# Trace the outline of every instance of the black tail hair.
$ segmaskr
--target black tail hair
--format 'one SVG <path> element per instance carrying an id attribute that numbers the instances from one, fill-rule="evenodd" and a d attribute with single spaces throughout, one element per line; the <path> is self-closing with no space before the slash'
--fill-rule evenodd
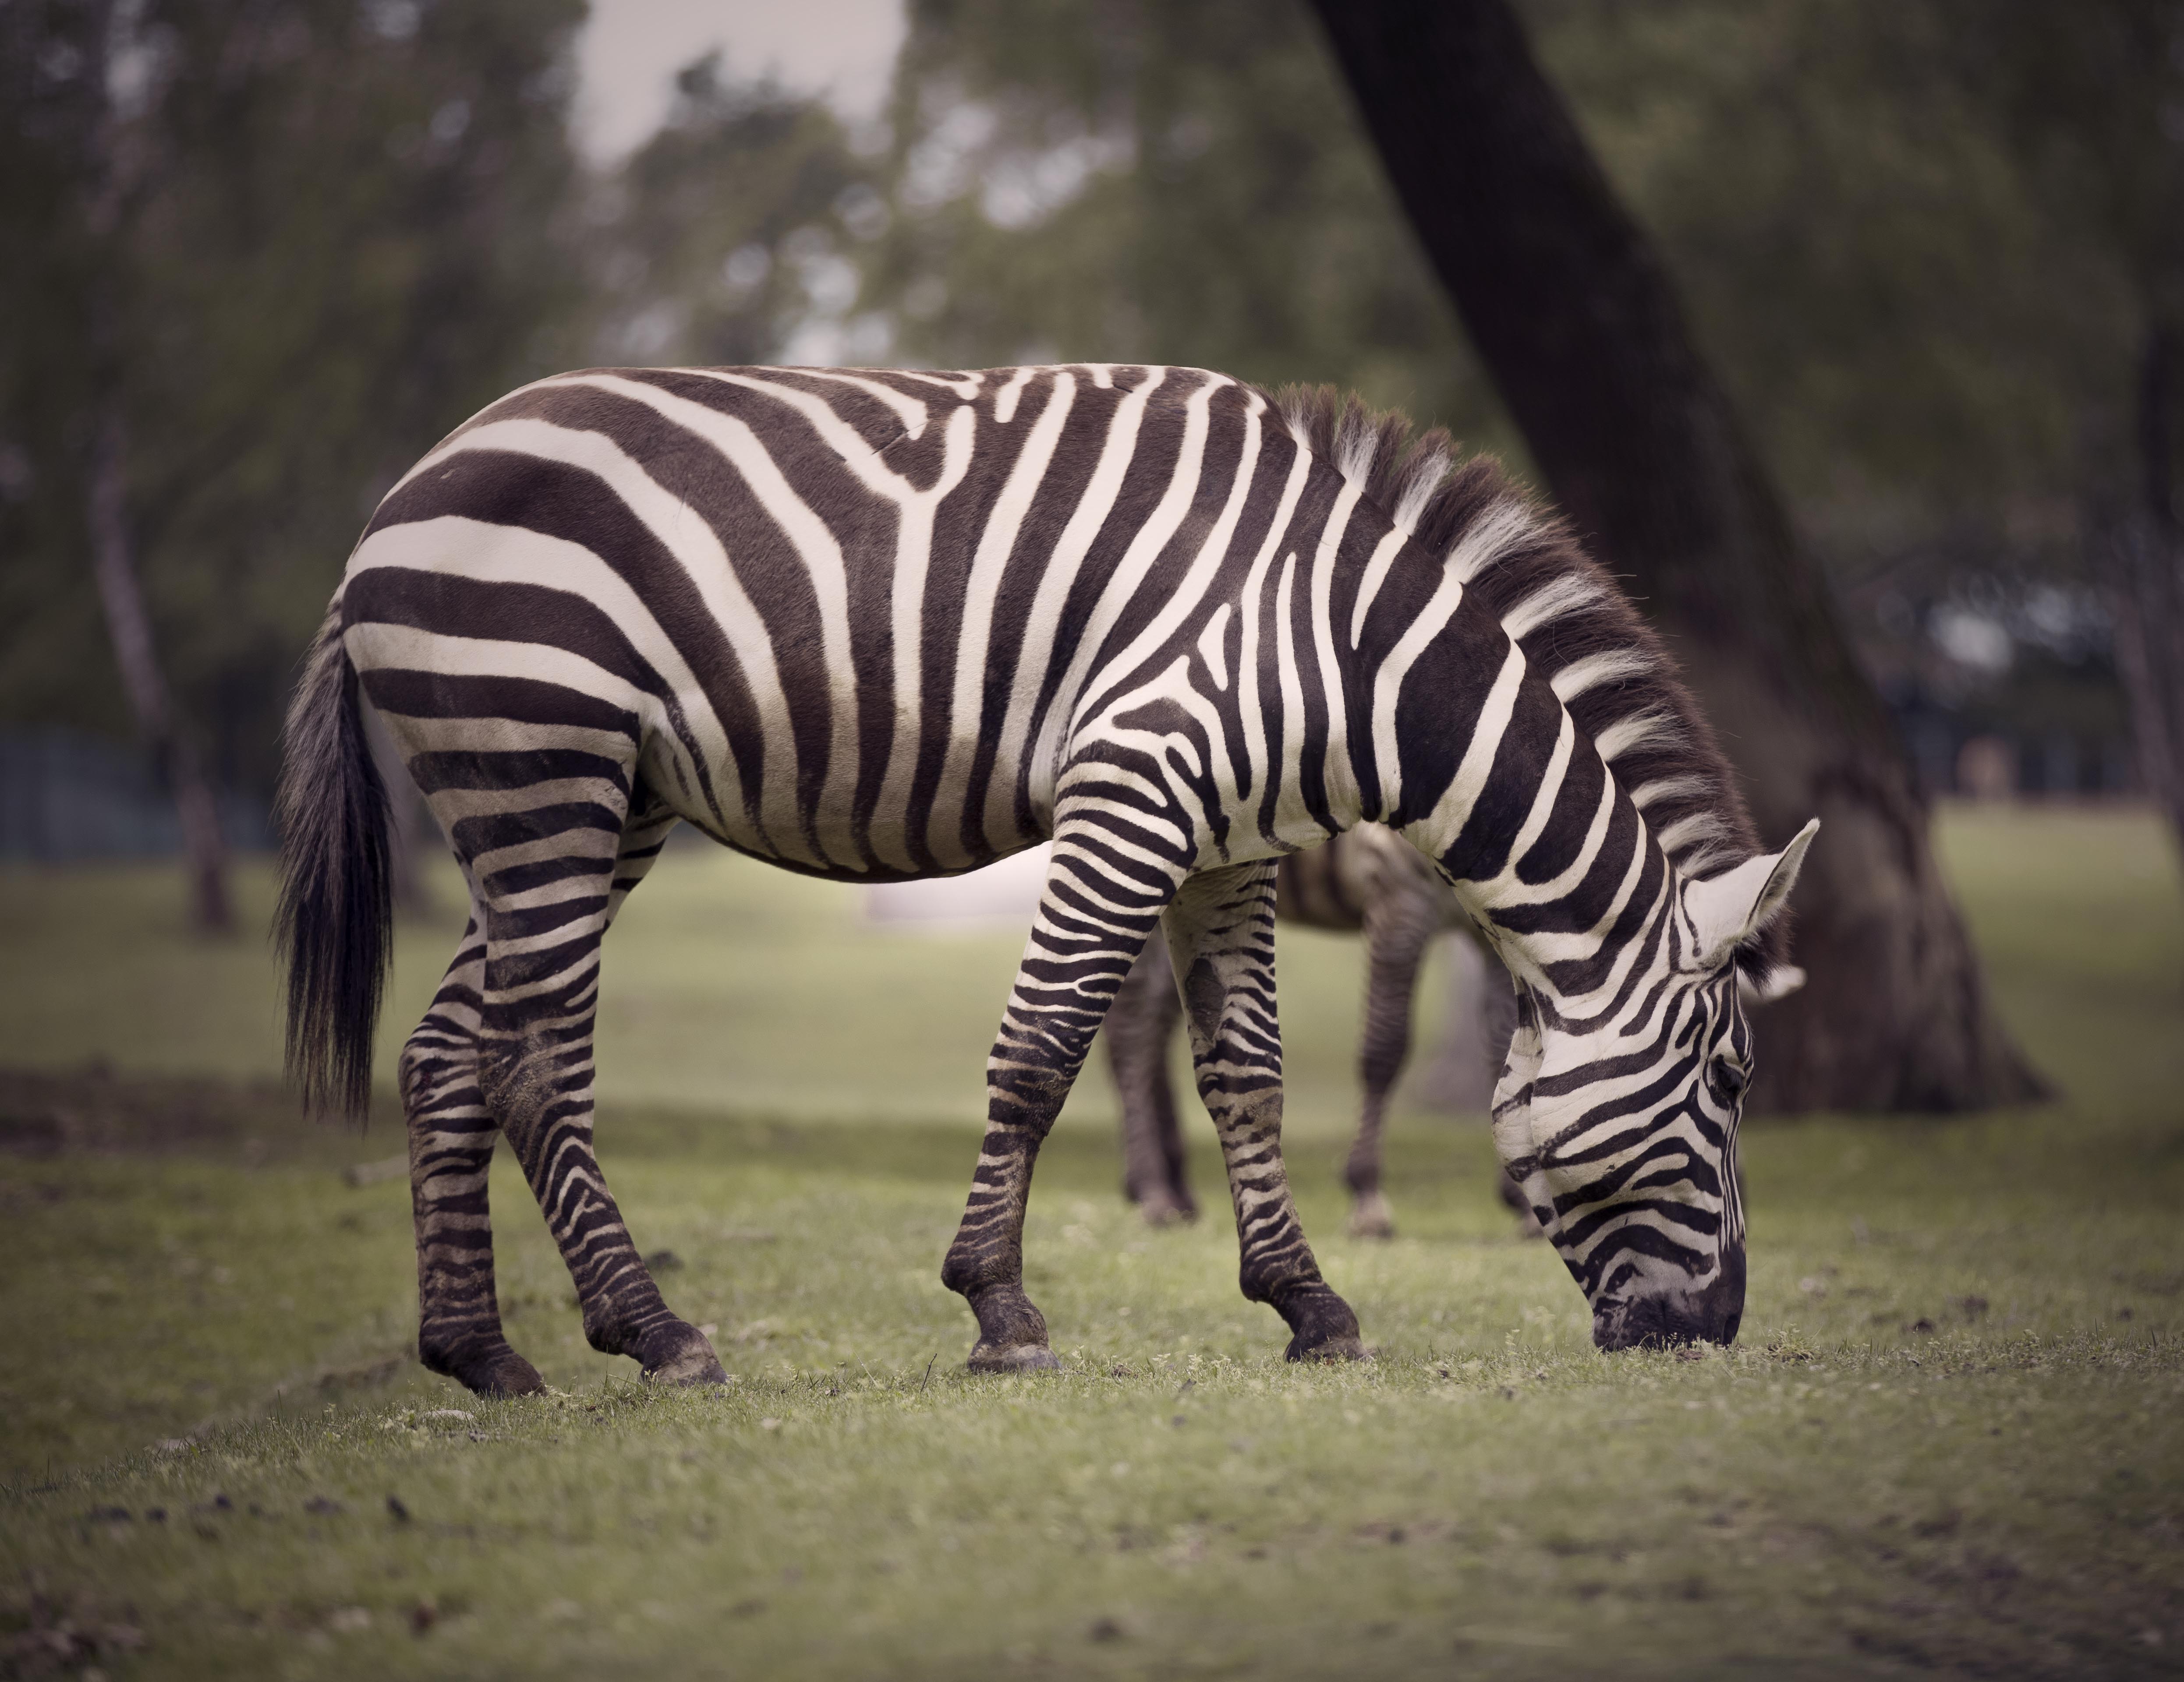
<path id="1" fill-rule="evenodd" d="M 375 1032 L 391 956 L 393 916 L 387 794 L 365 738 L 356 677 L 342 642 L 342 609 L 335 604 L 312 647 L 287 718 L 276 814 L 281 838 L 281 885 L 275 936 L 287 975 L 287 1069 L 310 1113 L 339 1112 L 361 1123 L 368 1109 Z"/>

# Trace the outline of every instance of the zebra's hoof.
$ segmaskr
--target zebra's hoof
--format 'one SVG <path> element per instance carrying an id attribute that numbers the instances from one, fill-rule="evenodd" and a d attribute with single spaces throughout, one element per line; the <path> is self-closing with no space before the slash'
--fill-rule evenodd
<path id="1" fill-rule="evenodd" d="M 1302 1338 L 1293 1339 L 1285 1353 L 1285 1358 L 1292 1362 L 1317 1362 L 1370 1361 L 1373 1354 L 1356 1334 L 1329 1337 L 1316 1344 L 1306 1345 Z"/>
<path id="2" fill-rule="evenodd" d="M 483 1383 L 472 1386 L 478 1395 L 491 1398 L 502 1398 L 545 1393 L 547 1387 L 540 1374 L 528 1360 L 510 1348 L 493 1364 Z"/>
<path id="3" fill-rule="evenodd" d="M 1003 1373 L 1059 1371 L 1061 1364 L 1048 1346 L 1043 1344 L 992 1345 L 982 1339 L 973 1349 L 967 1362 L 968 1370 L 976 1373 Z"/>
<path id="4" fill-rule="evenodd" d="M 1371 1358 L 1362 1339 L 1357 1317 L 1346 1301 L 1323 1284 L 1315 1282 L 1277 1305 L 1294 1333 L 1284 1356 L 1290 1362 L 1363 1360 Z"/>
<path id="5" fill-rule="evenodd" d="M 725 1385 L 729 1380 L 707 1338 L 694 1326 L 680 1324 L 667 1329 L 641 1357 L 645 1382 L 664 1386 Z"/>
<path id="6" fill-rule="evenodd" d="M 503 1340 L 485 1346 L 449 1349 L 421 1342 L 420 1361 L 429 1370 L 455 1379 L 474 1394 L 491 1400 L 544 1393 L 547 1387 L 535 1367 Z"/>
<path id="7" fill-rule="evenodd" d="M 1346 1227 L 1349 1235 L 1354 1238 L 1379 1240 L 1390 1239 L 1396 1235 L 1391 1206 L 1383 1194 L 1376 1190 L 1357 1195 Z"/>

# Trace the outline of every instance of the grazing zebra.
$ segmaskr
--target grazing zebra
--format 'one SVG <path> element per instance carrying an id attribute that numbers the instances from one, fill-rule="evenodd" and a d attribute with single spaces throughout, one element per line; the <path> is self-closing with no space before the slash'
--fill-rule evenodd
<path id="1" fill-rule="evenodd" d="M 1051 838 L 1043 896 L 988 1066 L 988 1123 L 967 1209 L 940 1274 L 977 1318 L 976 1370 L 1051 1367 L 1046 1323 L 1023 1289 L 1021 1234 L 1034 1160 L 1116 991 L 1157 923 L 1181 977 L 1198 1084 L 1220 1139 L 1239 1229 L 1242 1290 L 1287 1322 L 1290 1358 L 1362 1356 L 1357 1318 L 1319 1273 L 1284 1173 L 1273 934 L 1275 859 L 1373 819 L 1432 856 L 1519 981 L 1519 1022 L 1496 1103 L 1496 1144 L 1591 1302 L 1598 1343 L 1735 1335 L 1743 1295 L 1742 1228 L 1730 1161 L 1751 1049 L 1734 977 L 1774 966 L 1767 936 L 1810 834 L 1758 855 L 1726 770 L 1649 635 L 1602 575 L 1489 463 L 1451 466 L 1441 440 L 1324 395 L 1285 400 L 1194 369 L 1084 365 L 966 373 L 757 369 L 589 370 L 538 382 L 488 407 L 428 454 L 384 498 L 350 560 L 291 709 L 281 797 L 291 1063 L 309 1102 L 362 1106 L 388 946 L 383 795 L 362 738 L 357 690 L 378 709 L 447 834 L 473 895 L 469 928 L 398 1068 L 410 1133 L 425 1363 L 487 1393 L 540 1386 L 503 1334 L 494 1295 L 486 1175 L 495 1128 L 507 1136 L 572 1274 L 590 1342 L 668 1383 L 722 1378 L 708 1340 L 669 1310 L 632 1242 L 593 1153 L 593 1038 L 602 936 L 680 820 L 750 855 L 822 877 L 871 882 L 957 872 Z M 1522 605 L 1490 610 L 1473 586 L 1493 576 L 1528 580 Z M 1545 678 L 1530 650 L 1570 651 Z"/>
<path id="2" fill-rule="evenodd" d="M 1409 1053 L 1413 994 L 1424 955 L 1434 938 L 1451 927 L 1476 933 L 1430 860 L 1382 826 L 1367 822 L 1321 846 L 1281 858 L 1276 873 L 1277 922 L 1365 935 L 1367 978 L 1359 1069 L 1363 1103 L 1344 1169 L 1352 1202 L 1348 1229 L 1353 1237 L 1392 1237 L 1394 1214 L 1382 1188 L 1382 1141 L 1387 1111 Z M 1169 1044 L 1182 1013 L 1163 944 L 1155 936 L 1110 1008 L 1102 1032 L 1123 1113 L 1126 1194 L 1155 1226 L 1195 1217 L 1168 1069 Z M 1479 1033 L 1499 1067 L 1516 1022 L 1513 991 L 1490 982 L 1479 1001 Z M 1534 1236 L 1540 1231 L 1506 1172 L 1497 1188 Z"/>

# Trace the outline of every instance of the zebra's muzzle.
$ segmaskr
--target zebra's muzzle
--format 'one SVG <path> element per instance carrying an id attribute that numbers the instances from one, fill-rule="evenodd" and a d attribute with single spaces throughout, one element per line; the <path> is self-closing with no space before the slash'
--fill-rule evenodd
<path id="1" fill-rule="evenodd" d="M 1734 1342 L 1741 1325 L 1746 1285 L 1745 1258 L 1740 1247 L 1722 1255 L 1720 1272 L 1704 1287 L 1694 1289 L 1674 1289 L 1599 1304 L 1595 1307 L 1593 1334 L 1596 1347 L 1607 1351 L 1706 1342 L 1726 1345 Z"/>

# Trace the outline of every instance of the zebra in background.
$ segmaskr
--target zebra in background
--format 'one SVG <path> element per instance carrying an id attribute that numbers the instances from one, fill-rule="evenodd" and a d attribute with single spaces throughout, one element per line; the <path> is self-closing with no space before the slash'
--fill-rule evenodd
<path id="1" fill-rule="evenodd" d="M 1731 1159 L 1752 1048 L 1734 980 L 1777 963 L 1774 919 L 1810 835 L 1759 855 L 1724 766 L 1649 635 L 1606 577 L 1489 462 L 1451 465 L 1441 439 L 1323 395 L 1276 401 L 1222 376 L 1183 368 L 1086 365 L 957 373 L 740 369 L 590 370 L 539 382 L 488 407 L 428 454 L 384 498 L 354 553 L 302 678 L 287 732 L 281 802 L 291 1062 L 309 1103 L 363 1107 L 388 947 L 383 802 L 359 724 L 359 689 L 381 713 L 452 844 L 474 900 L 466 934 L 398 1067 L 410 1142 L 425 1363 L 487 1393 L 538 1390 L 538 1374 L 505 1340 L 494 1295 L 486 1173 L 495 1129 L 507 1136 L 573 1276 L 588 1340 L 665 1383 L 722 1379 L 705 1336 L 669 1309 L 632 1244 L 593 1152 L 593 1032 L 602 936 L 678 821 L 781 866 L 837 880 L 903 879 L 964 871 L 1051 837 L 1045 888 L 988 1065 L 988 1121 L 967 1206 L 940 1275 L 973 1312 L 976 1370 L 1052 1367 L 1045 1323 L 1022 1289 L 1022 1229 L 1034 1160 L 1117 989 L 1158 923 L 1182 981 L 1197 1082 L 1220 1140 L 1239 1230 L 1241 1288 L 1289 1325 L 1290 1358 L 1362 1356 L 1356 1316 L 1320 1275 L 1284 1172 L 1273 933 L 1275 860 L 1371 819 L 1432 857 L 1519 983 L 1519 1021 L 1496 1106 L 1496 1145 L 1591 1303 L 1598 1343 L 1734 1336 L 1742 1309 L 1743 1234 Z M 1532 580 L 1525 606 L 1497 615 L 1471 589 L 1487 571 Z M 1546 679 L 1525 653 L 1535 635 L 1584 647 Z M 1706 875 L 1679 870 L 1664 850 L 1704 834 Z"/>
<path id="2" fill-rule="evenodd" d="M 1382 1187 L 1383 1139 L 1387 1113 L 1409 1055 L 1413 997 L 1425 952 L 1436 935 L 1454 928 L 1475 940 L 1475 931 L 1429 860 L 1386 828 L 1369 822 L 1342 833 L 1321 847 L 1283 857 L 1276 872 L 1277 922 L 1366 937 L 1366 983 L 1358 1070 L 1363 1100 L 1343 1173 L 1352 1201 L 1347 1229 L 1353 1237 L 1393 1237 L 1393 1211 Z M 1156 935 L 1120 989 L 1102 1028 L 1122 1113 L 1125 1194 L 1151 1226 L 1196 1218 L 1168 1067 L 1170 1044 L 1183 1012 L 1164 945 Z M 1477 1033 L 1498 1072 L 1515 1025 L 1515 994 L 1490 977 L 1477 1000 Z M 1507 1173 L 1497 1172 L 1497 1195 L 1518 1214 L 1523 1233 L 1538 1237 L 1542 1232 Z"/>

